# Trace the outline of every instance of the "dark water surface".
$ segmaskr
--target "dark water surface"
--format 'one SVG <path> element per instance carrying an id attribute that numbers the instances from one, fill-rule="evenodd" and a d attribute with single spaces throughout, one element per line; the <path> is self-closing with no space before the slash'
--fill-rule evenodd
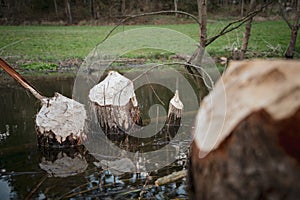
<path id="1" fill-rule="evenodd" d="M 38 148 L 37 143 L 36 134 L 34 124 L 35 115 L 40 110 L 40 103 L 31 94 L 26 91 L 14 81 L 9 78 L 5 78 L 0 74 L 2 80 L 0 83 L 0 199 L 49 199 L 72 198 L 76 199 L 80 198 L 89 199 L 95 198 L 106 199 L 118 199 L 137 198 L 142 197 L 146 199 L 187 198 L 186 188 L 186 179 L 181 179 L 177 182 L 158 187 L 153 186 L 155 180 L 160 177 L 167 175 L 173 172 L 183 170 L 186 166 L 186 158 L 184 154 L 170 165 L 161 169 L 148 173 L 127 173 L 117 175 L 94 164 L 95 159 L 83 149 L 74 152 L 65 150 L 50 151 L 46 149 Z M 74 77 L 49 77 L 27 78 L 44 96 L 52 97 L 54 92 L 58 92 L 68 97 L 72 97 L 72 92 Z M 145 95 L 146 103 L 143 107 L 147 107 L 154 95 L 146 96 L 151 93 L 149 87 L 142 87 L 136 92 L 141 95 Z M 170 99 L 174 93 L 169 91 L 163 92 L 158 93 L 168 95 L 162 98 Z M 73 169 L 72 162 L 75 160 L 77 164 L 78 169 Z M 158 145 L 157 141 L 147 145 L 152 147 Z M 55 174 L 58 170 L 62 174 Z M 52 174 L 48 171 L 52 170 Z"/>

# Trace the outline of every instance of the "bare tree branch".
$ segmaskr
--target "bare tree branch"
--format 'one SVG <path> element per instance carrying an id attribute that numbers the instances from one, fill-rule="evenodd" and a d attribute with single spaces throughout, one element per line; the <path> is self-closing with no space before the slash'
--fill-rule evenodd
<path id="1" fill-rule="evenodd" d="M 262 11 L 263 11 L 263 9 L 270 5 L 274 3 L 276 1 L 271 1 L 267 3 L 260 8 L 254 11 L 247 14 L 246 16 L 229 23 L 229 24 L 222 29 L 218 34 L 212 37 L 207 39 L 207 41 L 206 46 L 207 46 L 213 42 L 220 37 L 240 27 L 246 22 Z M 236 24 L 239 23 L 238 25 L 234 26 L 232 26 Z"/>
<path id="2" fill-rule="evenodd" d="M 284 20 L 292 31 L 293 27 L 293 26 L 288 19 L 286 15 L 286 11 L 285 13 L 284 9 L 280 3 L 277 3 L 280 5 L 280 9 L 281 15 Z"/>
<path id="3" fill-rule="evenodd" d="M 120 26 L 126 22 L 132 19 L 140 17 L 155 15 L 164 14 L 176 13 L 184 15 L 191 17 L 194 21 L 196 21 L 199 26 L 201 24 L 197 17 L 189 13 L 182 11 L 177 11 L 171 10 L 169 11 L 161 11 L 145 13 L 134 15 L 127 16 L 122 20 L 115 26 L 110 30 L 110 31 L 105 37 L 97 46 L 103 43 L 114 31 L 115 30 Z"/>

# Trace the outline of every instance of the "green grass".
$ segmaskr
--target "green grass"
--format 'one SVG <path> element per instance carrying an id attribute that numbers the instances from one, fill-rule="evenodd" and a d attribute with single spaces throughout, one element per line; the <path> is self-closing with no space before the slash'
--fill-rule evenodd
<path id="1" fill-rule="evenodd" d="M 105 36 L 113 27 L 111 26 L 0 26 L 0 56 L 20 65 L 33 69 L 53 68 L 55 66 L 50 63 L 58 63 L 66 60 L 75 58 L 84 59 L 87 55 Z M 253 57 L 282 57 L 288 45 L 290 37 L 290 31 L 284 21 L 265 21 L 263 22 L 254 22 L 250 40 L 248 56 Z M 214 56 L 229 56 L 233 47 L 240 47 L 244 30 L 242 26 L 241 28 L 234 31 L 218 39 L 207 48 L 208 53 Z M 195 24 L 180 24 L 178 25 L 160 25 L 155 27 L 168 28 L 181 32 L 198 41 L 198 26 Z M 125 54 L 131 58 L 149 57 L 155 59 L 169 54 L 155 50 L 140 51 L 136 51 Z M 208 37 L 212 36 L 218 32 L 229 21 L 216 21 L 208 23 Z M 120 26 L 115 33 L 134 28 L 147 27 L 154 27 L 154 25 L 139 25 L 135 26 Z M 298 37 L 296 58 L 300 58 L 300 38 Z M 43 66 L 39 67 L 34 64 L 23 65 L 28 62 L 33 63 L 38 63 L 43 62 L 48 63 Z M 159 38 L 155 38 L 156 41 L 163 43 Z"/>
<path id="2" fill-rule="evenodd" d="M 56 64 L 52 63 L 37 62 L 33 62 L 31 63 L 27 63 L 20 66 L 20 68 L 21 68 L 34 71 L 52 70 L 57 70 L 58 66 Z"/>

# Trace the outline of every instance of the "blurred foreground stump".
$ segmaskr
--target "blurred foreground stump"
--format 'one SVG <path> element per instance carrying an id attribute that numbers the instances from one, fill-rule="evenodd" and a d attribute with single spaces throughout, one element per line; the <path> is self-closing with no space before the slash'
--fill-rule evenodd
<path id="1" fill-rule="evenodd" d="M 256 61 L 232 62 L 229 68 L 213 90 L 202 102 L 197 116 L 195 128 L 195 138 L 192 145 L 189 174 L 190 199 L 298 199 L 300 195 L 300 80 L 300 62 L 278 61 Z"/>
<path id="2" fill-rule="evenodd" d="M 130 131 L 134 124 L 139 123 L 140 119 L 140 112 L 134 91 L 133 82 L 125 77 L 114 71 L 110 71 L 105 79 L 91 89 L 89 93 L 89 99 L 91 104 L 91 108 L 95 113 L 102 129 L 106 134 L 113 133 L 124 133 Z"/>

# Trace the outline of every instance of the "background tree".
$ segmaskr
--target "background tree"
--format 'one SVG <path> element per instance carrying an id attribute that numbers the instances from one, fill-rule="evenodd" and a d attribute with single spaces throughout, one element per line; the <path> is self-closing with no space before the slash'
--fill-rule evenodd
<path id="1" fill-rule="evenodd" d="M 53 0 L 54 7 L 56 16 L 58 16 L 58 9 L 56 0 Z"/>
<path id="2" fill-rule="evenodd" d="M 252 23 L 253 19 L 253 17 L 251 17 L 246 23 L 245 31 L 242 43 L 242 45 L 239 58 L 242 59 L 246 58 L 245 57 L 245 54 L 247 50 L 248 46 L 249 39 L 250 39 Z M 249 11 L 247 12 L 250 12 L 254 10 L 255 6 L 256 0 L 251 0 L 250 3 L 249 7 Z"/>
<path id="3" fill-rule="evenodd" d="M 285 2 L 283 3 L 279 2 L 281 9 L 281 15 L 284 20 L 287 24 L 291 31 L 291 36 L 289 45 L 285 53 L 285 57 L 289 59 L 291 59 L 294 57 L 296 45 L 297 38 L 299 27 L 300 29 L 300 21 L 299 23 L 300 15 L 300 0 L 293 0 L 295 1 Z"/>
<path id="4" fill-rule="evenodd" d="M 66 15 L 68 19 L 69 24 L 72 24 L 73 22 L 73 20 L 71 10 L 70 1 L 69 0 L 65 0 L 65 9 Z"/>

